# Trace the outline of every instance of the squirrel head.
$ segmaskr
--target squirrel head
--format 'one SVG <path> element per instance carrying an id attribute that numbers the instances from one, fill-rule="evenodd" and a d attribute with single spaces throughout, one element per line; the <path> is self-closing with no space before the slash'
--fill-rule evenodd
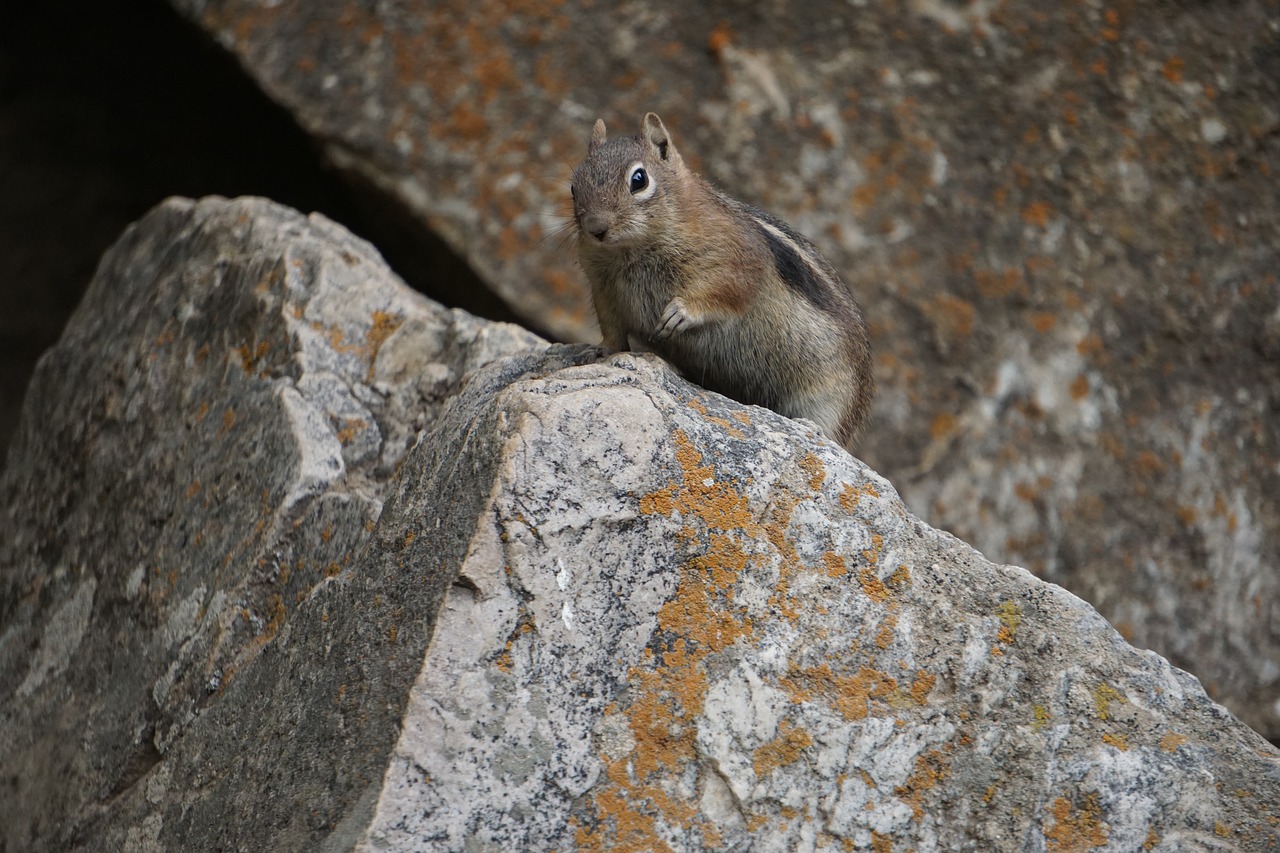
<path id="1" fill-rule="evenodd" d="M 674 191 L 685 176 L 686 168 L 660 118 L 650 111 L 644 117 L 638 136 L 607 138 L 604 122 L 597 119 L 592 130 L 586 159 L 574 170 L 571 187 L 574 216 L 581 250 L 634 245 L 652 238 L 654 227 L 670 222 L 671 213 L 668 209 Z"/>

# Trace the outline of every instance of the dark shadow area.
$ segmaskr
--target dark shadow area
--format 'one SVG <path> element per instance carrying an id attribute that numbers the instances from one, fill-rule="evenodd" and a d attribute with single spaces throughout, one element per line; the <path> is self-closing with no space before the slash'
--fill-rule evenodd
<path id="1" fill-rule="evenodd" d="M 120 0 L 111 4 L 47 0 L 8 6 L 0 30 L 0 465 L 16 422 L 26 384 L 39 355 L 56 341 L 103 253 L 127 225 L 169 195 L 261 195 L 305 211 L 319 211 L 375 243 L 396 271 L 417 289 L 440 301 L 492 319 L 515 320 L 465 263 L 409 215 L 368 190 L 355 189 L 325 163 L 316 146 L 284 110 L 263 95 L 228 55 L 160 0 Z"/>

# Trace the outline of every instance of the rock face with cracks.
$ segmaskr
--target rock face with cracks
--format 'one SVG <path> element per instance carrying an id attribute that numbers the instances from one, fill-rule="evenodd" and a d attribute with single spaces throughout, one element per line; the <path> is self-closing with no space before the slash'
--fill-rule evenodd
<path id="1" fill-rule="evenodd" d="M 259 201 L 168 202 L 130 230 L 109 255 L 63 341 L 43 360 L 3 481 L 0 765 L 7 769 L 5 847 L 90 849 L 559 850 L 1270 850 L 1280 843 L 1280 753 L 1211 700 L 1193 677 L 1128 644 L 1085 602 L 1019 568 L 999 566 L 911 515 L 889 483 L 807 426 L 690 386 L 652 355 L 599 356 L 594 347 L 547 347 L 526 334 L 438 308 L 403 290 L 367 246 L 332 224 Z"/>
<path id="2" fill-rule="evenodd" d="M 297 612 L 353 564 L 380 513 L 384 494 L 411 444 L 466 374 L 486 360 L 542 343 L 522 330 L 442 309 L 405 289 L 370 246 L 329 221 L 258 200 L 170 200 L 128 230 L 108 254 L 61 341 L 40 362 L 0 486 L 0 799 L 8 806 L 0 827 L 0 849 L 168 849 L 231 836 L 256 849 L 254 838 L 307 839 L 339 822 L 359 795 L 383 775 L 376 744 L 389 746 L 400 719 L 394 708 L 417 667 L 426 636 L 407 633 L 417 651 L 373 650 L 387 636 L 340 644 L 333 637 L 384 630 L 383 618 L 426 619 L 431 606 L 419 584 L 379 606 L 361 592 L 328 623 L 325 640 L 300 628 Z"/>

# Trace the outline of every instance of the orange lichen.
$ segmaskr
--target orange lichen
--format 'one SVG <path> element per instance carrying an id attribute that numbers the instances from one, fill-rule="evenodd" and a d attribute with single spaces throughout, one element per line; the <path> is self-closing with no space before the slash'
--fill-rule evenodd
<path id="1" fill-rule="evenodd" d="M 1029 319 L 1032 326 L 1037 332 L 1044 333 L 1048 332 L 1056 325 L 1057 319 L 1056 315 L 1048 312 L 1034 312 L 1030 314 Z"/>
<path id="2" fill-rule="evenodd" d="M 911 807 L 915 820 L 920 821 L 923 816 L 923 800 L 926 792 L 936 786 L 947 774 L 947 758 L 940 750 L 931 750 L 917 756 L 915 770 L 901 786 L 894 787 L 894 795 Z"/>
<path id="3" fill-rule="evenodd" d="M 869 714 L 869 704 L 872 699 L 888 702 L 898 688 L 897 681 L 883 672 L 864 666 L 853 676 L 835 674 L 828 663 L 809 668 L 794 668 L 788 675 L 779 679 L 779 683 L 795 703 L 822 700 L 827 706 L 836 710 L 847 720 L 864 720 Z"/>
<path id="4" fill-rule="evenodd" d="M 1156 454 L 1150 451 L 1142 451 L 1134 458 L 1133 467 L 1135 473 L 1142 477 L 1147 478 L 1163 473 L 1165 469 L 1165 465 Z"/>
<path id="5" fill-rule="evenodd" d="M 327 339 L 330 346 L 336 351 L 342 353 L 357 353 L 363 348 L 361 344 L 347 344 L 345 332 L 337 326 L 328 326 L 318 321 L 314 321 L 309 324 L 316 332 L 327 332 Z"/>
<path id="6" fill-rule="evenodd" d="M 709 545 L 703 553 L 691 559 L 689 567 L 703 570 L 711 580 L 711 586 L 723 593 L 727 601 L 732 601 L 734 585 L 738 582 L 738 574 L 746 568 L 750 559 L 739 539 L 723 534 L 712 532 L 709 536 Z"/>
<path id="7" fill-rule="evenodd" d="M 659 626 L 696 643 L 701 657 L 710 652 L 718 652 L 751 633 L 750 621 L 727 609 L 716 599 L 723 597 L 731 599 L 731 593 L 716 594 L 725 587 L 702 578 L 686 576 L 677 593 L 659 612 Z M 669 651 L 666 663 L 670 664 L 689 651 L 680 639 Z"/>
<path id="8" fill-rule="evenodd" d="M 696 726 L 690 725 L 693 712 L 700 710 L 701 700 L 706 690 L 706 675 L 698 667 L 690 666 L 687 656 L 674 667 L 667 666 L 665 672 L 633 671 L 629 676 L 637 697 L 626 711 L 636 746 L 630 756 L 636 780 L 646 780 L 662 771 L 674 771 L 695 757 Z M 697 708 L 688 707 L 691 700 L 697 703 Z M 669 678 L 674 669 L 678 678 Z"/>
<path id="9" fill-rule="evenodd" d="M 1019 480 L 1014 485 L 1014 492 L 1017 497 L 1022 500 L 1029 503 L 1034 502 L 1040 495 L 1032 485 Z"/>
<path id="10" fill-rule="evenodd" d="M 816 491 L 820 488 L 825 477 L 825 469 L 820 459 L 810 451 L 798 463 L 799 467 L 808 474 L 808 484 L 809 488 Z"/>
<path id="11" fill-rule="evenodd" d="M 343 418 L 344 426 L 337 431 L 337 437 L 340 443 L 344 446 L 349 445 L 359 434 L 362 431 L 368 427 L 368 422 L 360 418 Z"/>
<path id="12" fill-rule="evenodd" d="M 1090 334 L 1085 336 L 1077 343 L 1076 348 L 1078 354 L 1085 357 L 1094 357 L 1104 352 L 1105 347 L 1100 336 L 1096 334 Z"/>
<path id="13" fill-rule="evenodd" d="M 176 340 L 178 330 L 171 325 L 167 325 L 163 331 L 157 335 L 153 342 L 153 346 L 158 349 L 163 348 L 171 344 Z"/>
<path id="14" fill-rule="evenodd" d="M 795 763 L 801 758 L 802 752 L 813 744 L 813 737 L 806 731 L 796 727 L 784 719 L 780 724 L 778 735 L 772 740 L 757 748 L 753 755 L 753 768 L 758 778 L 763 778 L 779 766 Z"/>
<path id="15" fill-rule="evenodd" d="M 1184 735 L 1172 731 L 1166 733 L 1159 742 L 1159 746 L 1163 751 L 1171 753 L 1176 752 L 1178 748 L 1184 745 L 1188 742 L 1188 738 Z"/>
<path id="16" fill-rule="evenodd" d="M 839 500 L 842 508 L 850 512 L 854 510 L 862 496 L 879 497 L 879 494 L 872 483 L 868 482 L 859 487 L 851 484 L 846 484 L 841 492 Z"/>
<path id="17" fill-rule="evenodd" d="M 578 845 L 587 849 L 662 850 L 678 835 L 700 833 L 704 842 L 719 836 L 687 792 L 700 791 L 696 738 L 712 678 L 707 657 L 756 640 L 764 629 L 761 620 L 797 620 L 807 604 L 793 593 L 800 575 L 839 578 L 852 574 L 851 556 L 827 550 L 810 566 L 789 539 L 793 511 L 810 493 L 780 488 L 761 519 L 757 519 L 736 483 L 719 480 L 714 466 L 681 430 L 672 435 L 677 470 L 664 487 L 637 497 L 640 513 L 678 518 L 674 543 L 688 552 L 673 594 L 658 610 L 658 630 L 639 663 L 627 671 L 628 692 L 609 712 L 626 718 L 634 744 L 626 754 L 602 756 L 606 770 L 601 783 L 588 795 L 582 819 L 574 822 Z M 917 670 L 909 687 L 871 666 L 841 671 L 826 663 L 809 669 L 794 665 L 776 682 L 795 703 L 820 702 L 848 721 L 917 707 L 927 702 L 937 677 Z M 884 540 L 874 533 L 857 576 L 863 592 L 890 609 L 875 629 L 878 646 L 891 646 L 897 621 L 892 596 L 910 583 L 909 569 L 900 565 L 890 578 L 893 590 L 879 579 L 874 566 L 883 561 Z M 773 739 L 754 750 L 753 765 L 761 777 L 802 759 L 813 737 L 792 723 L 784 721 Z M 739 583 L 748 571 L 754 579 L 764 569 L 778 574 L 764 614 L 748 616 L 747 605 L 738 600 Z M 819 490 L 828 475 L 819 456 L 809 453 L 799 463 L 806 486 Z M 925 763 L 903 791 L 917 801 L 934 782 L 938 764 Z M 840 502 L 851 510 L 863 495 L 880 496 L 869 482 L 861 487 L 843 485 Z M 771 815 L 745 813 L 748 826 L 762 826 Z M 803 819 L 802 812 L 773 811 L 772 818 Z M 828 602 L 821 601 L 807 605 L 821 613 Z M 773 549 L 767 556 L 758 552 L 766 541 Z M 821 642 L 823 630 L 815 627 L 813 637 Z M 690 408 L 703 410 L 701 401 L 693 401 Z"/>
<path id="18" fill-rule="evenodd" d="M 875 642 L 876 646 L 882 650 L 886 649 L 893 643 L 894 637 L 894 630 L 897 624 L 897 614 L 890 613 L 885 619 L 876 635 Z"/>
<path id="19" fill-rule="evenodd" d="M 975 282 L 979 292 L 985 299 L 1002 298 L 1018 294 L 1025 294 L 1028 290 L 1025 280 L 1019 269 L 1011 267 L 999 272 L 979 269 L 974 271 Z"/>
<path id="20" fill-rule="evenodd" d="M 945 437 L 954 431 L 958 422 L 956 417 L 950 413 L 939 413 L 932 420 L 930 426 L 930 433 L 932 438 L 936 440 Z"/>
<path id="21" fill-rule="evenodd" d="M 1010 645 L 1016 641 L 1016 635 L 1022 619 L 1021 609 L 1012 601 L 1005 601 L 998 607 L 996 611 L 1001 623 L 997 636 L 998 641 L 1005 645 Z"/>
<path id="22" fill-rule="evenodd" d="M 1096 793 L 1090 793 L 1078 807 L 1065 797 L 1058 797 L 1050 808 L 1054 824 L 1042 827 L 1049 849 L 1071 853 L 1079 853 L 1105 845 L 1108 837 L 1105 826 L 1101 819 L 1101 810 Z"/>
<path id="23" fill-rule="evenodd" d="M 798 602 L 789 594 L 792 580 L 805 568 L 794 546 L 788 538 L 787 533 L 792 513 L 800 501 L 800 497 L 781 491 L 774 499 L 770 515 L 763 528 L 766 537 L 779 556 L 778 579 L 769 600 L 770 607 L 786 619 L 795 619 L 799 613 Z"/>
<path id="24" fill-rule="evenodd" d="M 895 590 L 899 592 L 911 583 L 910 571 L 905 564 L 901 564 L 887 580 L 887 584 Z"/>
<path id="25" fill-rule="evenodd" d="M 590 800 L 598 821 L 590 826 L 578 826 L 576 833 L 580 847 L 626 850 L 668 850 L 659 833 L 660 825 L 688 828 L 698 822 L 705 840 L 714 834 L 714 827 L 699 817 L 695 806 L 672 795 L 667 781 L 694 768 L 697 717 L 702 711 L 708 687 L 705 658 L 755 634 L 752 624 L 734 603 L 734 588 L 751 559 L 738 536 L 758 537 L 764 530 L 750 515 L 745 498 L 730 485 L 717 482 L 713 471 L 683 432 L 675 433 L 676 455 L 684 476 L 663 489 L 640 498 L 641 513 L 680 514 L 697 527 L 685 526 L 681 538 L 707 537 L 707 547 L 685 564 L 674 595 L 659 609 L 658 624 L 666 640 L 646 651 L 653 663 L 628 670 L 630 702 L 622 711 L 628 718 L 635 745 L 631 753 L 607 761 L 606 784 L 595 789 Z M 765 750 L 758 758 L 766 763 L 786 755 Z M 793 733 L 786 742 L 795 746 L 800 736 Z"/>
<path id="26" fill-rule="evenodd" d="M 674 510 L 675 506 L 673 486 L 669 488 L 641 496 L 639 503 L 639 509 L 642 514 L 659 514 L 669 516 Z"/>
<path id="27" fill-rule="evenodd" d="M 735 438 L 744 438 L 745 434 L 726 419 L 717 417 L 711 415 L 705 405 L 700 401 L 696 399 L 691 399 L 686 405 L 691 409 L 699 413 L 704 419 L 721 427 L 730 435 Z"/>
<path id="28" fill-rule="evenodd" d="M 669 516 L 674 510 L 702 521 L 708 528 L 718 530 L 743 530 L 753 534 L 761 529 L 751 516 L 745 497 L 728 484 L 717 482 L 712 466 L 701 464 L 703 458 L 683 431 L 677 429 L 674 436 L 676 447 L 676 457 L 682 468 L 682 484 L 678 486 L 674 483 L 661 490 L 641 497 L 641 513 L 659 512 Z"/>
<path id="29" fill-rule="evenodd" d="M 480 85 L 481 94 L 480 99 L 482 103 L 488 104 L 504 89 L 514 88 L 518 80 L 518 75 L 507 53 L 499 51 L 488 54 L 486 58 L 475 63 L 472 76 Z"/>
<path id="30" fill-rule="evenodd" d="M 282 597 L 278 594 L 272 596 L 266 604 L 268 620 L 259 634 L 251 638 L 224 671 L 218 690 L 220 695 L 237 675 L 245 663 L 257 656 L 262 649 L 276 637 L 288 614 L 287 608 Z M 248 610 L 241 610 L 246 619 L 252 618 Z"/>
<path id="31" fill-rule="evenodd" d="M 948 294 L 941 294 L 925 307 L 925 312 L 936 328 L 945 336 L 952 339 L 968 337 L 973 331 L 977 309 L 967 300 Z"/>
<path id="32" fill-rule="evenodd" d="M 1102 736 L 1103 741 L 1121 751 L 1126 751 L 1130 748 L 1128 742 L 1122 735 L 1107 733 Z"/>
<path id="33" fill-rule="evenodd" d="M 1032 727 L 1033 731 L 1038 731 L 1045 727 L 1051 719 L 1051 714 L 1046 708 L 1040 705 L 1033 705 L 1033 720 Z"/>
<path id="34" fill-rule="evenodd" d="M 1083 399 L 1088 395 L 1089 389 L 1089 382 L 1084 373 L 1077 375 L 1076 379 L 1072 381 L 1069 387 L 1069 393 L 1074 400 L 1079 401 Z"/>
<path id="35" fill-rule="evenodd" d="M 1104 682 L 1099 684 L 1092 692 L 1097 716 L 1100 720 L 1110 720 L 1110 703 L 1117 700 L 1122 702 L 1126 701 L 1122 694 Z"/>
<path id="36" fill-rule="evenodd" d="M 1029 224 L 1044 228 L 1053 214 L 1053 209 L 1047 202 L 1041 201 L 1037 201 L 1025 206 L 1021 213 L 1023 220 Z"/>
<path id="37" fill-rule="evenodd" d="M 445 128 L 445 135 L 461 140 L 476 142 L 486 140 L 489 135 L 489 125 L 484 115 L 479 112 L 469 103 L 464 101 L 456 105 L 449 115 L 449 121 Z"/>
<path id="38" fill-rule="evenodd" d="M 918 704 L 923 706 L 926 702 L 929 694 L 936 684 L 937 677 L 921 669 L 917 673 L 910 690 L 911 698 Z"/>
<path id="39" fill-rule="evenodd" d="M 827 575 L 834 578 L 842 577 L 848 574 L 848 568 L 843 557 L 833 552 L 826 552 L 821 559 Z"/>
<path id="40" fill-rule="evenodd" d="M 671 851 L 671 847 L 662 840 L 658 834 L 654 815 L 636 809 L 628 800 L 625 775 L 615 779 L 614 768 L 610 767 L 609 779 L 618 784 L 617 788 L 605 788 L 593 797 L 597 810 L 608 816 L 612 826 L 599 825 L 592 827 L 577 825 L 575 833 L 576 846 L 580 849 L 602 849 L 606 844 L 611 849 L 622 851 Z"/>
<path id="41" fill-rule="evenodd" d="M 890 596 L 889 590 L 879 578 L 871 567 L 865 567 L 859 570 L 859 582 L 865 594 L 870 598 L 878 603 L 883 602 Z"/>
<path id="42" fill-rule="evenodd" d="M 732 32 L 727 22 L 722 21 L 716 27 L 709 36 L 707 42 L 707 48 L 708 52 L 717 59 L 720 59 L 724 50 L 732 44 Z"/>
<path id="43" fill-rule="evenodd" d="M 863 551 L 863 555 L 867 562 L 873 565 L 878 564 L 883 547 L 883 536 L 878 533 L 872 533 L 871 536 L 872 543 L 871 548 Z"/>

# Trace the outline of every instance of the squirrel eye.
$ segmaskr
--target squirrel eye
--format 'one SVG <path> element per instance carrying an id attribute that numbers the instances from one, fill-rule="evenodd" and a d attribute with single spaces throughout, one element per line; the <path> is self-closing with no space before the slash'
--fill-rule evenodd
<path id="1" fill-rule="evenodd" d="M 649 186 L 649 181 L 648 176 L 643 167 L 637 167 L 632 172 L 629 179 L 629 189 L 632 194 L 639 193 Z"/>
<path id="2" fill-rule="evenodd" d="M 572 199 L 576 202 L 576 188 L 572 185 L 571 184 L 570 190 Z"/>

